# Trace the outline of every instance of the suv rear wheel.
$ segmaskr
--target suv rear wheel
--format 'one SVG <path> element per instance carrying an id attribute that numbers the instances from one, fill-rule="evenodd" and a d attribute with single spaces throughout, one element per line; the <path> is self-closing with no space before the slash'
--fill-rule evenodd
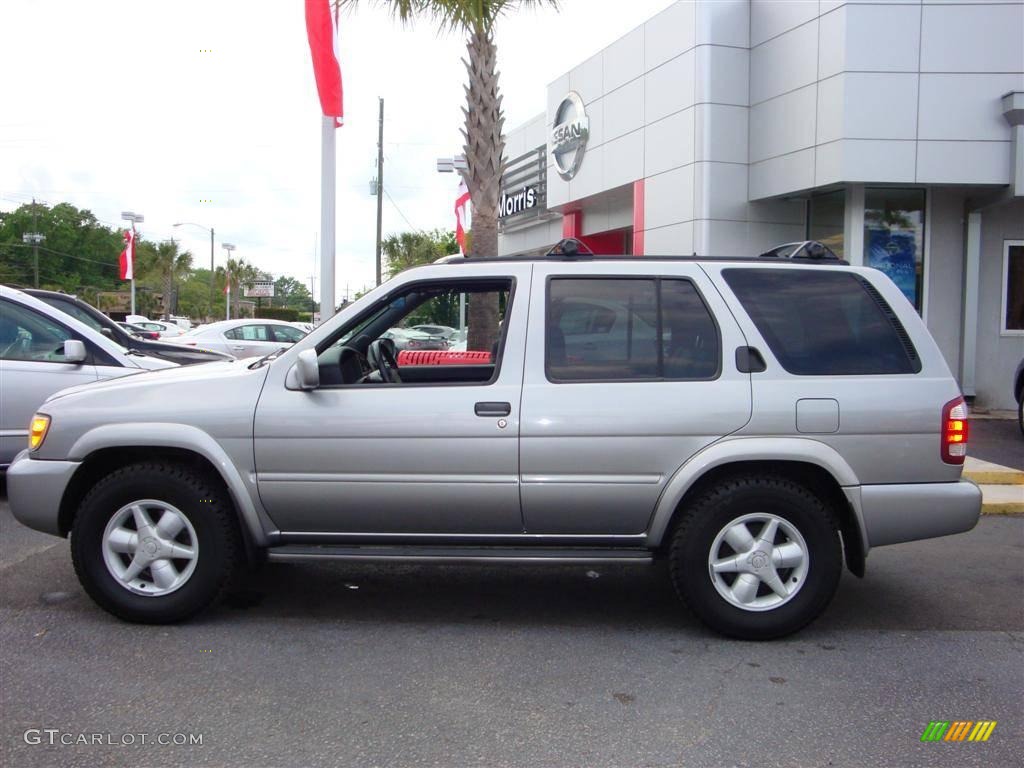
<path id="1" fill-rule="evenodd" d="M 841 544 L 834 512 L 808 489 L 786 478 L 768 475 L 729 479 L 703 493 L 683 514 L 676 527 L 670 548 L 670 571 L 676 591 L 687 606 L 707 625 L 722 633 L 742 639 L 771 639 L 795 632 L 817 617 L 826 607 L 837 589 L 842 563 Z"/>
<path id="2" fill-rule="evenodd" d="M 186 619 L 211 604 L 227 586 L 242 552 L 240 537 L 230 501 L 222 488 L 197 471 L 177 464 L 143 463 L 120 468 L 98 482 L 83 499 L 72 527 L 71 551 L 76 572 L 87 593 L 104 609 L 122 619 L 138 622 L 165 623 Z"/>

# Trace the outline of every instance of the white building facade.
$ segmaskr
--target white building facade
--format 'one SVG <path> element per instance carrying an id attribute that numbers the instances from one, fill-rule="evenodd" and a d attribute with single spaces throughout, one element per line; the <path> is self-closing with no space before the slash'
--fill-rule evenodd
<path id="1" fill-rule="evenodd" d="M 815 238 L 850 262 L 885 270 L 923 316 L 965 392 L 985 408 L 1014 408 L 1012 374 L 1024 354 L 1024 0 L 930 0 L 851 2 L 820 0 L 681 0 L 547 86 L 547 111 L 508 134 L 500 247 L 502 255 L 544 252 L 564 236 L 578 236 L 597 253 L 644 255 L 754 256 L 782 243 Z"/>

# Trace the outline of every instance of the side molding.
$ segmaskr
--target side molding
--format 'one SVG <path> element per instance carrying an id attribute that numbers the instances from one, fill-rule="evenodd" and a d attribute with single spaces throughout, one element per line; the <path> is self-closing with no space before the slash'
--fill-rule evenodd
<path id="1" fill-rule="evenodd" d="M 104 425 L 88 431 L 76 441 L 69 452 L 68 460 L 81 461 L 94 452 L 101 449 L 137 446 L 172 448 L 192 451 L 206 458 L 217 470 L 227 486 L 237 506 L 241 522 L 246 528 L 254 544 L 261 547 L 267 546 L 267 537 L 254 504 L 251 493 L 238 469 L 217 441 L 201 429 L 189 425 L 170 423 L 131 423 Z"/>
<path id="2" fill-rule="evenodd" d="M 688 490 L 709 471 L 719 466 L 746 461 L 790 461 L 814 464 L 828 471 L 842 487 L 859 486 L 859 481 L 851 468 L 841 455 L 828 445 L 811 439 L 764 437 L 734 437 L 718 441 L 691 457 L 675 472 L 662 493 L 649 526 L 646 544 L 654 548 L 661 544 L 675 511 Z M 862 537 L 864 528 L 859 509 L 856 510 Z"/>

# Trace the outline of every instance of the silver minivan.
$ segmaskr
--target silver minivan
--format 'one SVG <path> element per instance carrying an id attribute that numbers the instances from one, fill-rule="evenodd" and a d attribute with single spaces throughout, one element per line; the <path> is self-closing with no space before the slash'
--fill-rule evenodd
<path id="1" fill-rule="evenodd" d="M 191 616 L 219 597 L 236 570 L 261 560 L 648 564 L 664 558 L 680 598 L 709 626 L 730 636 L 763 639 L 792 633 L 822 613 L 836 590 L 843 565 L 861 577 L 871 548 L 970 530 L 980 516 L 981 492 L 961 476 L 968 434 L 966 406 L 947 365 L 914 308 L 883 273 L 830 260 L 775 259 L 600 258 L 565 255 L 545 258 L 465 259 L 409 270 L 370 292 L 291 347 L 262 358 L 169 371 L 65 392 L 39 407 L 42 433 L 8 470 L 10 503 L 16 518 L 35 529 L 71 538 L 74 563 L 85 590 L 105 609 L 130 621 L 167 622 Z M 467 318 L 468 350 L 405 358 L 384 335 L 393 327 L 429 324 L 459 327 Z"/>

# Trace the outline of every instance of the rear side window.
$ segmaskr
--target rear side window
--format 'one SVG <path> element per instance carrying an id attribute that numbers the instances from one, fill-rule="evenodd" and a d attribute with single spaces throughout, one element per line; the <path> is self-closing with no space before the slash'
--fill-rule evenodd
<path id="1" fill-rule="evenodd" d="M 891 307 L 868 281 L 853 273 L 822 268 L 803 270 L 773 269 L 725 269 L 722 274 L 785 370 L 795 375 L 840 375 L 911 374 L 921 371 L 920 360 L 905 330 Z"/>
<path id="2" fill-rule="evenodd" d="M 249 341 L 271 341 L 267 326 L 263 325 L 244 325 L 224 332 L 225 337 L 232 340 Z"/>
<path id="3" fill-rule="evenodd" d="M 582 279 L 554 278 L 549 283 L 547 314 L 546 362 L 548 378 L 555 382 L 647 380 L 695 380 L 716 378 L 719 368 L 719 339 L 717 327 L 701 297 L 690 281 L 677 279 L 635 278 L 620 279 L 595 277 Z"/>

